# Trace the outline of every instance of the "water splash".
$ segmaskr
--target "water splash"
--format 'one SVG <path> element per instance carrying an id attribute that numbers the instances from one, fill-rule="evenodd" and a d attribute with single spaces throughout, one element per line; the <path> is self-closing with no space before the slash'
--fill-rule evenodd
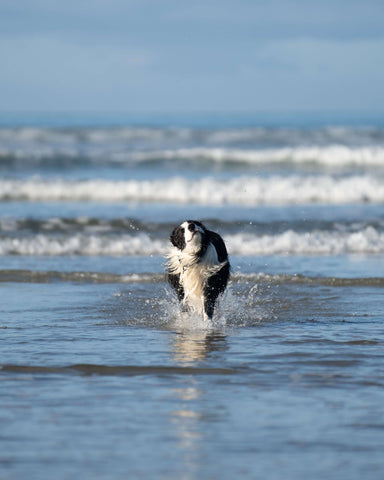
<path id="1" fill-rule="evenodd" d="M 163 311 L 163 315 L 169 320 L 166 323 L 168 327 L 180 331 L 189 331 L 193 332 L 201 330 L 206 331 L 224 331 L 228 328 L 237 328 L 253 326 L 275 318 L 271 305 L 273 301 L 271 292 L 264 286 L 257 284 L 247 284 L 241 287 L 230 285 L 226 291 L 218 300 L 213 318 L 210 320 L 205 320 L 202 315 L 188 311 L 182 311 L 180 305 L 175 296 L 167 291 L 166 297 L 160 301 L 160 307 Z"/>

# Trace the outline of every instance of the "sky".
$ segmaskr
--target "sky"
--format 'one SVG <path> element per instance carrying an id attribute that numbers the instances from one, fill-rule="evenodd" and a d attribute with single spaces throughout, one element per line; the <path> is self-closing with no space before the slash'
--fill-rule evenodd
<path id="1" fill-rule="evenodd" d="M 212 112 L 358 111 L 384 112 L 384 0 L 71 0 L 0 0 L 0 112 L 165 112 L 169 113 Z"/>

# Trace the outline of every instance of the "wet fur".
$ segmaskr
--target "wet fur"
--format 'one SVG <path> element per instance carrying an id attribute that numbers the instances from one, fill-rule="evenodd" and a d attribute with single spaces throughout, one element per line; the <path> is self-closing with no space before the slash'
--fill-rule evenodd
<path id="1" fill-rule="evenodd" d="M 207 230 L 201 222 L 189 220 L 174 229 L 170 237 L 172 245 L 168 255 L 167 272 L 169 283 L 174 289 L 180 302 L 186 307 L 204 315 L 205 319 L 212 318 L 217 299 L 226 289 L 230 273 L 230 267 L 226 247 L 223 240 L 217 233 Z M 190 228 L 195 228 L 195 232 L 190 232 Z"/>

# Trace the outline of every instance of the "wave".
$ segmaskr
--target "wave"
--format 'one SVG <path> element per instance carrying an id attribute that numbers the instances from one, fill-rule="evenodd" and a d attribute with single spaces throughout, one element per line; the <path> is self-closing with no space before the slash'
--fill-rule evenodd
<path id="1" fill-rule="evenodd" d="M 30 217 L 22 218 L 0 217 L 0 232 L 17 233 L 15 232 L 36 233 L 46 232 L 59 233 L 79 232 L 111 234 L 109 233 L 124 233 L 128 231 L 135 232 L 146 230 L 165 230 L 169 232 L 174 225 L 169 223 L 159 224 L 155 224 L 150 222 L 144 223 L 137 219 L 133 218 L 117 218 L 107 219 L 94 217 L 81 216 L 73 218 L 57 217 L 42 219 Z"/>
<path id="2" fill-rule="evenodd" d="M 315 231 L 300 233 L 292 230 L 288 230 L 280 234 L 256 236 L 249 234 L 242 234 L 232 235 L 228 240 L 230 250 L 240 255 L 272 255 L 276 254 L 291 255 L 329 255 L 352 254 L 356 253 L 365 254 L 376 254 L 384 252 L 384 233 L 373 227 L 367 227 L 361 230 L 353 232 L 333 231 Z"/>
<path id="3" fill-rule="evenodd" d="M 27 143 L 62 145 L 79 144 L 108 144 L 125 143 L 130 144 L 137 141 L 154 142 L 167 142 L 171 141 L 184 142 L 191 142 L 203 144 L 236 144 L 240 143 L 277 144 L 315 144 L 324 145 L 332 143 L 352 144 L 376 144 L 384 141 L 384 128 L 376 127 L 331 126 L 306 128 L 294 127 L 259 127 L 217 128 L 163 127 L 127 126 L 113 127 L 76 127 L 70 128 L 18 127 L 0 127 L 0 143 L 12 145 Z"/>
<path id="4" fill-rule="evenodd" d="M 147 234 L 154 238 L 162 238 L 167 237 L 175 226 L 175 222 L 163 221 L 150 221 L 146 222 L 133 217 L 115 218 L 104 218 L 83 216 L 73 217 L 52 217 L 44 218 L 28 217 L 14 218 L 5 216 L 0 218 L 0 234 L 12 236 L 29 236 L 44 233 L 51 235 L 60 234 L 75 235 L 73 234 L 105 235 Z M 371 219 L 364 216 L 359 220 L 335 220 L 319 219 L 316 215 L 312 218 L 302 218 L 291 219 L 289 223 L 290 229 L 298 233 L 307 233 L 311 231 L 342 232 L 356 233 L 371 227 L 379 231 L 384 230 L 384 218 Z M 285 219 L 281 220 L 259 221 L 239 220 L 208 218 L 203 221 L 211 230 L 220 231 L 222 235 L 232 235 L 239 232 L 261 235 L 266 234 L 273 235 L 284 233 L 287 229 L 287 223 Z"/>
<path id="5" fill-rule="evenodd" d="M 168 243 L 164 240 L 153 239 L 147 234 L 142 233 L 137 235 L 96 235 L 81 233 L 71 235 L 60 235 L 38 234 L 31 237 L 6 237 L 0 238 L 0 255 L 50 256 L 70 256 L 74 255 L 83 256 L 127 256 L 136 255 L 140 256 L 161 255 L 165 254 Z"/>
<path id="6" fill-rule="evenodd" d="M 202 162 L 205 166 L 210 164 L 263 166 L 280 165 L 316 166 L 332 168 L 351 167 L 382 167 L 384 158 L 384 146 L 372 146 L 354 147 L 335 144 L 327 146 L 287 146 L 276 148 L 234 148 L 212 147 L 198 147 L 135 151 L 130 151 L 123 147 L 119 149 L 115 145 L 108 148 L 78 148 L 66 146 L 55 148 L 51 146 L 22 149 L 0 148 L 0 164 L 5 167 L 50 166 L 65 168 L 88 164 L 103 165 L 131 165 L 151 163 L 160 165 L 173 163 L 179 165 L 183 163 L 198 165 Z"/>
<path id="7" fill-rule="evenodd" d="M 320 231 L 298 232 L 291 230 L 287 230 L 281 233 L 269 235 L 258 235 L 247 233 L 224 235 L 230 255 L 250 256 L 255 255 L 317 255 L 362 254 L 384 254 L 384 232 L 371 226 L 355 231 Z M 115 235 L 76 233 L 67 235 L 61 234 L 39 234 L 27 237 L 23 236 L 19 237 L 9 236 L 0 237 L 0 255 L 51 256 L 163 256 L 167 253 L 169 242 L 167 238 L 155 238 L 147 233 Z"/>
<path id="8" fill-rule="evenodd" d="M 217 148 L 185 148 L 169 150 L 142 152 L 131 155 L 131 159 L 139 162 L 158 161 L 201 161 L 225 164 L 246 164 L 258 166 L 276 164 L 316 165 L 337 168 L 350 166 L 357 167 L 371 166 L 382 167 L 384 159 L 384 147 L 379 146 L 351 147 L 340 145 L 332 145 L 328 146 L 303 146 L 260 149 L 239 149 Z"/>
<path id="9" fill-rule="evenodd" d="M 117 181 L 96 179 L 90 180 L 72 180 L 31 178 L 23 180 L 0 179 L 0 201 L 78 201 L 121 202 L 125 201 L 215 205 L 232 204 L 236 205 L 297 204 L 309 204 L 313 203 L 334 204 L 363 203 L 369 202 L 384 203 L 384 177 L 368 175 L 336 178 L 328 175 L 310 176 L 291 175 L 287 176 L 255 177 L 247 176 L 235 177 L 228 180 L 221 180 L 210 177 L 194 180 L 178 177 L 154 180 L 135 180 Z"/>
<path id="10" fill-rule="evenodd" d="M 68 272 L 54 271 L 46 271 L 24 270 L 12 269 L 14 270 L 0 270 L 0 282 L 33 283 L 70 282 L 79 283 L 112 284 L 129 284 L 133 283 L 142 284 L 158 283 L 167 281 L 164 273 L 142 273 L 120 274 L 101 272 L 79 271 Z M 239 283 L 252 284 L 264 283 L 267 284 L 309 284 L 339 287 L 361 286 L 384 287 L 384 277 L 356 277 L 352 278 L 334 277 L 318 277 L 292 274 L 269 274 L 262 272 L 248 273 L 236 272 L 231 275 L 231 282 L 235 284 Z"/>
<path id="11" fill-rule="evenodd" d="M 122 127 L 120 128 L 71 128 L 64 129 L 34 128 L 0 128 L 0 166 L 24 168 L 28 165 L 50 165 L 58 167 L 70 167 L 86 163 L 108 165 L 115 163 L 128 165 L 137 163 L 192 162 L 204 161 L 204 163 L 267 165 L 272 164 L 311 164 L 335 168 L 347 166 L 363 167 L 368 166 L 379 167 L 383 165 L 384 151 L 384 128 L 355 128 L 339 127 L 317 128 L 235 128 L 217 129 Z"/>

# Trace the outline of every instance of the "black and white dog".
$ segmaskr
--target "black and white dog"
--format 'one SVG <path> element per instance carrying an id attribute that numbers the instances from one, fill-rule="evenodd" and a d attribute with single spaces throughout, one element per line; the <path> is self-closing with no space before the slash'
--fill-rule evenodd
<path id="1" fill-rule="evenodd" d="M 186 307 L 204 315 L 204 319 L 212 319 L 216 301 L 219 295 L 223 293 L 227 285 L 230 273 L 230 266 L 226 246 L 220 235 L 212 231 L 207 230 L 201 222 L 189 220 L 174 228 L 169 239 L 173 245 L 168 255 L 167 271 L 169 283 L 175 290 L 179 300 Z"/>

